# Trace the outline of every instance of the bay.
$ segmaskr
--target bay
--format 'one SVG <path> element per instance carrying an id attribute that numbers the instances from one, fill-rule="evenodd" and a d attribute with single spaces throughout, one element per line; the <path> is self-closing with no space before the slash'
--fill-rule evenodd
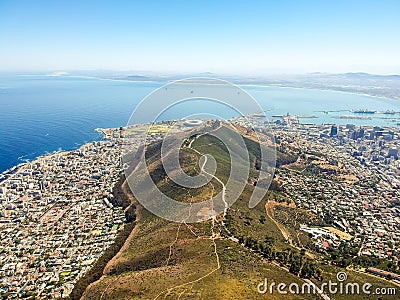
<path id="1" fill-rule="evenodd" d="M 165 84 L 160 82 L 139 82 L 63 76 L 56 77 L 46 76 L 19 76 L 1 75 L 0 80 L 0 172 L 26 161 L 53 151 L 74 149 L 87 142 L 101 139 L 101 135 L 95 131 L 96 128 L 117 127 L 126 125 L 132 112 L 138 103 L 147 95 Z M 321 124 L 325 123 L 388 126 L 398 126 L 400 115 L 373 115 L 371 120 L 360 120 L 338 119 L 341 115 L 355 115 L 349 111 L 356 109 L 367 109 L 381 111 L 391 110 L 400 112 L 400 102 L 395 100 L 345 93 L 305 89 L 247 85 L 242 87 L 258 101 L 270 119 L 275 115 L 290 114 L 304 116 L 315 116 L 315 118 L 302 118 L 300 122 Z M 161 115 L 159 120 L 178 119 L 197 113 L 213 112 L 225 119 L 238 115 L 235 111 L 207 100 L 198 99 L 172 108 Z"/>

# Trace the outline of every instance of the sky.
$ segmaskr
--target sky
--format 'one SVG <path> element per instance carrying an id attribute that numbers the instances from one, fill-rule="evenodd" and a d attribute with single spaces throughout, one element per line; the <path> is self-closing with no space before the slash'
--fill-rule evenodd
<path id="1" fill-rule="evenodd" d="M 168 73 L 209 72 L 224 74 L 252 74 L 330 72 L 366 72 L 378 74 L 400 74 L 400 0 L 337 0 L 331 1 L 317 0 L 295 1 L 284 0 L 264 1 L 207 0 L 157 1 L 152 0 L 130 1 L 89 1 L 0 0 L 0 71 L 27 71 L 114 70 L 137 70 Z"/>

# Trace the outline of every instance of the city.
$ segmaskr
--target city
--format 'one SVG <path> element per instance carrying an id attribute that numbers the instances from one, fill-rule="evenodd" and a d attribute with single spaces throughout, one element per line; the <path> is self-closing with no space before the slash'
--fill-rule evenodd
<path id="1" fill-rule="evenodd" d="M 102 141 L 87 144 L 74 151 L 66 152 L 58 152 L 51 155 L 42 157 L 23 166 L 0 183 L 0 261 L 1 295 L 16 298 L 21 294 L 52 297 L 68 296 L 74 284 L 113 242 L 120 228 L 125 221 L 124 211 L 119 207 L 113 207 L 112 196 L 113 187 L 120 175 L 119 154 L 118 148 L 113 142 Z"/>

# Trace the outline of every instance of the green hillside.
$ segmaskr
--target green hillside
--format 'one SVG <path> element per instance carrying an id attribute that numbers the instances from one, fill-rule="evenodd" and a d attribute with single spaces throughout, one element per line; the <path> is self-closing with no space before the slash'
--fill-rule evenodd
<path id="1" fill-rule="evenodd" d="M 130 195 L 136 209 L 136 225 L 117 259 L 105 270 L 103 276 L 88 287 L 82 299 L 319 299 L 320 295 L 281 295 L 275 290 L 272 295 L 268 293 L 262 295 L 257 292 L 257 285 L 266 278 L 270 281 L 302 285 L 307 278 L 317 283 L 332 279 L 338 271 L 343 270 L 333 266 L 323 264 L 319 255 L 306 247 L 310 237 L 301 233 L 298 228 L 298 223 L 320 224 L 321 220 L 304 210 L 297 209 L 286 195 L 282 193 L 278 182 L 274 182 L 264 198 L 256 207 L 249 209 L 248 204 L 258 172 L 261 146 L 249 137 L 243 136 L 248 149 L 249 163 L 243 158 L 240 164 L 250 163 L 251 168 L 245 188 L 238 200 L 230 207 L 225 216 L 221 215 L 209 221 L 191 224 L 170 222 L 156 216 L 146 210 Z M 182 169 L 189 175 L 197 175 L 200 171 L 199 162 L 200 154 L 211 154 L 217 163 L 216 177 L 226 185 L 230 172 L 231 163 L 227 147 L 216 138 L 210 135 L 192 135 L 193 143 L 188 140 L 180 150 L 180 161 Z M 154 143 L 147 149 L 146 156 L 151 176 L 159 189 L 173 199 L 184 202 L 196 202 L 206 200 L 222 191 L 222 184 L 215 177 L 206 185 L 200 188 L 193 189 L 181 187 L 167 178 L 160 159 L 161 143 Z M 386 281 L 350 270 L 346 270 L 349 277 L 358 282 L 369 282 L 379 285 L 389 285 Z M 296 159 L 296 154 L 281 153 L 277 152 L 278 165 Z M 338 296 L 333 299 L 359 299 L 359 295 Z M 394 299 L 389 296 L 381 299 Z"/>

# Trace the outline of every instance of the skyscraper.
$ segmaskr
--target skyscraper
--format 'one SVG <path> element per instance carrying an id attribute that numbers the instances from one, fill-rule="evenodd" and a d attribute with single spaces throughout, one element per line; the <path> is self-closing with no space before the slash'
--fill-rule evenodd
<path id="1" fill-rule="evenodd" d="M 330 137 L 332 137 L 337 136 L 338 130 L 337 126 L 336 125 L 332 125 L 331 128 L 330 133 Z"/>

